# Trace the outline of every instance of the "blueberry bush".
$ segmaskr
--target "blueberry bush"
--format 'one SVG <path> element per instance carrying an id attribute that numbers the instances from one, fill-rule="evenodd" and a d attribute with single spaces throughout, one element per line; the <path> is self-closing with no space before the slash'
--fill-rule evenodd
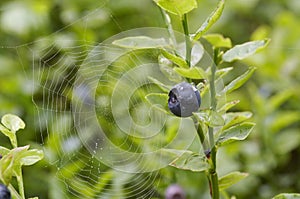
<path id="1" fill-rule="evenodd" d="M 189 32 L 187 14 L 192 10 L 197 8 L 197 2 L 192 0 L 183 2 L 179 1 L 170 2 L 168 1 L 155 1 L 160 8 L 168 29 L 172 45 L 167 49 L 161 46 L 160 53 L 158 56 L 160 67 L 168 67 L 170 71 L 174 71 L 177 75 L 181 76 L 180 81 L 189 82 L 178 84 L 167 93 L 150 93 L 146 97 L 151 104 L 160 104 L 160 107 L 164 107 L 169 94 L 168 104 L 171 112 L 180 117 L 185 117 L 192 116 L 194 124 L 203 148 L 201 152 L 187 150 L 183 151 L 176 150 L 176 153 L 180 154 L 170 165 L 180 169 L 206 173 L 209 182 L 210 194 L 213 199 L 220 198 L 220 190 L 222 191 L 246 177 L 247 173 L 236 171 L 227 174 L 219 178 L 217 171 L 217 152 L 220 147 L 237 140 L 245 140 L 253 129 L 255 124 L 250 122 L 245 122 L 253 115 L 249 112 L 228 112 L 228 110 L 238 103 L 238 100 L 228 102 L 224 101 L 224 97 L 240 87 L 250 78 L 256 68 L 250 67 L 241 75 L 231 80 L 222 88 L 222 79 L 230 74 L 232 67 L 226 67 L 224 63 L 228 64 L 234 61 L 243 59 L 251 55 L 268 44 L 269 40 L 267 39 L 253 41 L 233 46 L 229 38 L 225 38 L 219 34 L 205 34 L 209 29 L 220 17 L 224 8 L 225 1 L 220 0 L 216 8 L 194 34 Z M 151 38 L 131 37 L 115 41 L 115 44 L 124 47 L 135 49 L 144 48 L 148 40 L 153 40 L 147 48 L 156 48 L 159 46 L 153 45 L 156 40 Z M 184 45 L 180 44 L 175 37 L 168 12 L 178 16 L 181 20 L 185 36 Z M 194 90 L 190 88 L 188 83 L 196 86 L 195 90 L 198 88 L 202 90 L 201 97 L 206 104 L 202 110 L 198 111 L 200 103 L 200 96 L 198 100 Z M 152 81 L 160 87 L 163 91 L 170 86 L 165 84 L 154 78 L 150 77 Z M 201 63 L 202 58 L 206 55 L 212 59 L 207 62 Z M 168 150 L 175 153 L 172 148 Z M 184 51 L 181 55 L 179 51 Z M 174 80 L 167 76 L 171 81 Z M 183 46 L 184 50 L 180 49 Z M 165 110 L 166 113 L 170 112 Z"/>

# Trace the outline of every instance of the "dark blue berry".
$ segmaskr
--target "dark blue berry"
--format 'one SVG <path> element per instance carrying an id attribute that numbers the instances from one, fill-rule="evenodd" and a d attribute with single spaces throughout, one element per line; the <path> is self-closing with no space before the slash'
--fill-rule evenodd
<path id="1" fill-rule="evenodd" d="M 184 190 L 178 185 L 177 184 L 173 184 L 169 186 L 165 192 L 165 199 L 184 199 L 186 198 Z"/>
<path id="2" fill-rule="evenodd" d="M 0 199 L 11 199 L 11 195 L 10 192 L 5 185 L 1 184 L 0 185 Z"/>
<path id="3" fill-rule="evenodd" d="M 174 86 L 169 93 L 168 106 L 171 112 L 177 116 L 182 117 L 187 117 L 191 116 L 193 112 L 197 111 L 199 108 L 201 103 L 201 99 L 199 91 L 192 85 L 188 83 L 184 82 L 183 82 Z"/>

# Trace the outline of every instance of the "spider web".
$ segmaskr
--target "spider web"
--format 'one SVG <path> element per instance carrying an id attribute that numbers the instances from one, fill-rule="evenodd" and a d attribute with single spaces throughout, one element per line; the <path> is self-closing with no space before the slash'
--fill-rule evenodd
<path id="1" fill-rule="evenodd" d="M 92 43 L 67 39 L 59 31 L 34 42 L 15 47 L 17 52 L 26 49 L 32 57 L 32 66 L 33 88 L 32 101 L 36 108 L 39 135 L 47 160 L 56 171 L 51 181 L 53 186 L 61 191 L 49 194 L 51 198 L 144 198 L 161 197 L 157 190 L 163 179 L 160 174 L 160 170 L 166 167 L 176 157 L 165 155 L 165 149 L 180 150 L 186 150 L 195 142 L 197 135 L 191 120 L 181 119 L 168 116 L 164 113 L 144 100 L 147 93 L 158 92 L 157 88 L 149 79 L 149 75 L 170 86 L 175 84 L 170 81 L 161 73 L 157 60 L 157 50 L 132 50 L 126 49 L 113 45 L 114 40 L 135 36 L 146 36 L 156 38 L 162 38 L 169 43 L 168 30 L 157 28 L 140 28 L 122 32 L 100 43 Z M 97 13 L 97 9 L 80 20 L 88 24 L 89 15 Z M 168 129 L 175 128 L 176 134 L 168 135 Z M 177 38 L 183 41 L 184 36 L 178 33 Z M 111 14 L 112 20 L 116 22 Z"/>
<path id="2" fill-rule="evenodd" d="M 57 178 L 66 185 L 68 193 L 78 198 L 93 198 L 97 197 L 104 198 L 151 198 L 156 193 L 152 186 L 159 181 L 157 170 L 167 166 L 173 160 L 165 158 L 161 149 L 167 148 L 176 149 L 187 149 L 192 143 L 196 135 L 194 131 L 189 130 L 191 135 L 187 136 L 186 128 L 179 128 L 176 136 L 167 143 L 161 134 L 168 122 L 165 114 L 150 106 L 138 96 L 139 92 L 150 92 L 154 89 L 149 80 L 148 75 L 163 81 L 163 75 L 159 71 L 158 64 L 145 57 L 154 57 L 151 53 L 142 56 L 135 52 L 131 53 L 124 49 L 113 47 L 112 42 L 116 39 L 134 35 L 146 35 L 153 36 L 154 32 L 159 36 L 167 35 L 164 29 L 143 28 L 125 32 L 111 38 L 98 45 L 84 45 L 85 51 L 80 51 L 84 46 L 79 46 L 67 48 L 58 48 L 52 43 L 39 51 L 40 57 L 34 65 L 34 74 L 37 78 L 35 84 L 41 93 L 34 95 L 42 97 L 42 101 L 33 96 L 33 100 L 37 107 L 40 122 L 40 126 L 47 127 L 40 132 L 46 131 L 46 134 L 41 133 L 41 138 L 45 140 L 46 150 L 48 143 L 54 141 L 52 150 L 57 151 L 56 157 L 51 161 L 57 166 Z M 131 115 L 136 115 L 142 121 L 135 121 Z M 130 62 L 123 61 L 129 58 Z"/>

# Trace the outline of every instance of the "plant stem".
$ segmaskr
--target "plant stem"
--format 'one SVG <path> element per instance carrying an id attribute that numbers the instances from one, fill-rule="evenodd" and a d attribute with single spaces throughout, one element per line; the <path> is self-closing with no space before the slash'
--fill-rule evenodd
<path id="1" fill-rule="evenodd" d="M 19 190 L 20 196 L 22 199 L 26 199 L 25 198 L 24 186 L 22 173 L 22 169 L 21 167 L 17 169 L 16 174 L 17 181 Z M 13 148 L 17 148 L 18 146 L 16 133 L 14 132 L 13 131 L 13 136 L 10 137 L 11 145 L 12 143 Z"/>
<path id="2" fill-rule="evenodd" d="M 17 199 L 22 199 L 20 195 L 19 194 L 11 184 L 8 185 L 10 186 L 8 186 L 11 192 L 11 195 Z"/>
<path id="3" fill-rule="evenodd" d="M 199 136 L 201 143 L 204 144 L 205 138 L 202 128 L 200 124 L 201 123 L 199 123 L 196 128 L 197 130 L 197 132 Z"/>
<path id="4" fill-rule="evenodd" d="M 17 172 L 17 179 L 19 190 L 20 196 L 21 194 L 22 199 L 25 199 L 25 196 L 24 187 L 22 173 L 22 168 L 20 167 Z"/>
<path id="5" fill-rule="evenodd" d="M 199 137 L 202 144 L 204 144 L 205 139 L 204 132 L 203 132 L 201 124 L 200 124 L 195 116 L 192 117 L 192 118 L 195 125 L 195 129 L 197 130 L 197 133 Z"/>
<path id="6" fill-rule="evenodd" d="M 11 143 L 13 147 L 13 148 L 17 148 L 18 147 L 16 133 L 14 132 L 12 136 L 10 138 Z"/>
<path id="7" fill-rule="evenodd" d="M 211 195 L 212 193 L 212 198 L 215 199 L 219 199 L 219 195 L 218 180 L 218 176 L 216 172 L 212 173 L 210 175 L 211 187 L 212 191 Z"/>
<path id="8" fill-rule="evenodd" d="M 209 127 L 209 140 L 211 151 L 210 157 L 211 161 L 211 165 L 209 172 L 209 178 L 211 190 L 211 195 L 213 199 L 219 199 L 219 197 L 218 176 L 216 170 L 216 155 L 217 151 L 214 140 L 214 129 L 213 127 Z M 215 51 L 214 56 L 214 62 L 211 67 L 211 76 L 210 83 L 211 103 L 211 109 L 212 111 L 216 111 L 217 103 L 215 85 L 216 64 L 218 64 L 217 55 L 218 57 L 218 51 Z"/>
<path id="9" fill-rule="evenodd" d="M 191 41 L 188 28 L 187 16 L 188 15 L 184 14 L 182 20 L 182 24 L 184 31 L 185 35 L 186 51 L 186 61 L 189 66 L 191 66 L 191 49 L 192 51 L 191 45 Z"/>
<path id="10" fill-rule="evenodd" d="M 217 102 L 216 97 L 215 82 L 215 80 L 216 66 L 214 63 L 211 68 L 211 75 L 210 86 L 211 102 L 211 110 L 216 111 Z"/>

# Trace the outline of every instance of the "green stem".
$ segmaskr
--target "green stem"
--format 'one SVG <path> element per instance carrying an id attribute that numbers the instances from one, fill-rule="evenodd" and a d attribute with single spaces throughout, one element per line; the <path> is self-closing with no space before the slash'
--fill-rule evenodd
<path id="1" fill-rule="evenodd" d="M 219 195 L 218 180 L 218 176 L 216 172 L 212 173 L 210 175 L 212 193 L 210 194 L 212 194 L 212 198 L 215 199 L 219 199 Z"/>
<path id="2" fill-rule="evenodd" d="M 213 127 L 209 127 L 208 131 L 209 135 L 209 141 L 211 151 L 214 146 L 214 136 L 213 131 L 214 131 Z"/>
<path id="3" fill-rule="evenodd" d="M 8 186 L 11 192 L 11 194 L 13 197 L 14 198 L 18 199 L 22 199 L 20 195 L 19 194 L 11 184 L 8 185 L 10 186 Z"/>
<path id="4" fill-rule="evenodd" d="M 215 146 L 214 145 L 211 149 L 210 156 L 210 162 L 209 177 L 208 177 L 210 185 L 212 199 L 219 199 L 219 190 L 218 179 L 218 175 L 216 169 L 216 155 L 217 151 Z"/>
<path id="5" fill-rule="evenodd" d="M 201 124 L 199 123 L 197 127 L 196 127 L 198 135 L 199 135 L 200 140 L 202 144 L 204 144 L 205 138 L 202 128 Z"/>
<path id="6" fill-rule="evenodd" d="M 191 49 L 192 51 L 191 45 L 191 41 L 188 28 L 187 16 L 185 13 L 182 19 L 182 24 L 184 31 L 185 35 L 186 51 L 186 61 L 189 66 L 191 66 Z"/>
<path id="7" fill-rule="evenodd" d="M 205 139 L 205 138 L 203 130 L 201 125 L 200 122 L 199 123 L 197 119 L 194 115 L 192 118 L 195 125 L 195 129 L 197 130 L 197 133 L 199 137 L 202 144 L 203 146 Z"/>
<path id="8" fill-rule="evenodd" d="M 20 195 L 22 199 L 25 199 L 24 185 L 23 182 L 22 169 L 21 167 L 15 172 L 17 172 L 16 175 L 19 191 Z M 13 147 L 13 148 L 17 148 L 18 146 L 16 133 L 14 131 L 12 136 L 10 136 L 10 140 Z"/>
<path id="9" fill-rule="evenodd" d="M 211 110 L 216 111 L 217 102 L 216 97 L 215 82 L 215 80 L 216 66 L 214 63 L 211 68 L 211 75 L 210 86 L 211 102 Z"/>
<path id="10" fill-rule="evenodd" d="M 11 145 L 12 143 L 13 148 L 17 148 L 18 147 L 16 133 L 13 133 L 13 136 L 10 137 Z"/>
<path id="11" fill-rule="evenodd" d="M 209 173 L 209 178 L 211 190 L 211 195 L 213 199 L 219 199 L 219 197 L 218 176 L 216 170 L 216 157 L 217 149 L 215 145 L 214 138 L 214 129 L 213 127 L 209 127 L 209 141 L 211 149 L 210 160 L 211 163 Z M 215 51 L 214 60 L 214 62 L 211 68 L 210 90 L 211 96 L 211 109 L 212 111 L 216 111 L 217 105 L 216 93 L 215 86 L 215 81 L 216 65 L 218 62 L 217 55 L 218 57 L 218 51 Z"/>
<path id="12" fill-rule="evenodd" d="M 20 196 L 21 194 L 22 199 L 25 199 L 25 196 L 24 187 L 22 173 L 22 168 L 20 167 L 17 172 L 17 179 L 19 190 Z"/>

